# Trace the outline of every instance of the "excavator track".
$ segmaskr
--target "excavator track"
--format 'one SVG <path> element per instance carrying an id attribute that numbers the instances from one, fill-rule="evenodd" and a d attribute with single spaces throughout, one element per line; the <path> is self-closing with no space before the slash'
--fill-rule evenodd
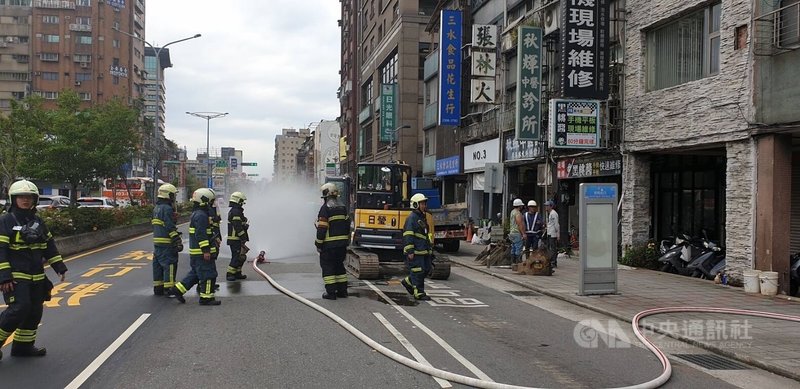
<path id="1" fill-rule="evenodd" d="M 348 248 L 346 263 L 346 270 L 358 279 L 377 279 L 380 274 L 379 260 L 378 255 L 370 251 L 359 249 Z"/>
<path id="2" fill-rule="evenodd" d="M 430 279 L 442 280 L 446 280 L 449 278 L 451 270 L 451 263 L 448 256 L 440 254 L 437 254 L 434 259 L 433 264 L 433 270 L 430 275 Z"/>

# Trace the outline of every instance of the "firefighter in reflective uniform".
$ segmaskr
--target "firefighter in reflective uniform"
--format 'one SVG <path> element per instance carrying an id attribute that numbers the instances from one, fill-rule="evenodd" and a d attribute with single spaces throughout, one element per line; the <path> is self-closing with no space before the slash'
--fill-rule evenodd
<path id="1" fill-rule="evenodd" d="M 152 218 L 154 250 L 153 261 L 153 279 L 154 295 L 164 295 L 165 291 L 174 286 L 179 253 L 183 250 L 182 239 L 173 217 L 175 200 L 177 193 L 177 188 L 173 185 L 168 183 L 162 185 L 158 188 L 157 201 Z"/>
<path id="2" fill-rule="evenodd" d="M 0 217 L 0 285 L 5 303 L 8 307 L 0 314 L 0 346 L 14 333 L 11 355 L 20 357 L 41 356 L 46 355 L 46 349 L 34 346 L 38 327 L 42 317 L 44 301 L 49 301 L 53 285 L 43 272 L 45 262 L 64 280 L 67 269 L 57 249 L 52 235 L 42 220 L 35 214 L 39 196 L 37 187 L 31 181 L 21 180 L 12 184 L 9 188 L 9 211 Z"/>
<path id="3" fill-rule="evenodd" d="M 222 241 L 221 234 L 221 218 L 219 214 L 216 202 L 216 193 L 212 188 L 208 188 L 211 192 L 213 196 L 211 201 L 209 205 L 209 225 L 211 230 L 210 232 L 210 242 L 216 247 L 216 251 L 213 256 L 214 261 L 219 254 L 219 249 Z"/>
<path id="4" fill-rule="evenodd" d="M 217 275 L 214 259 L 216 252 L 214 244 L 210 242 L 209 209 L 214 194 L 207 188 L 200 188 L 192 194 L 193 209 L 189 229 L 189 249 L 191 269 L 184 279 L 171 288 L 169 294 L 176 297 L 181 303 L 185 303 L 184 294 L 196 284 L 200 298 L 200 305 L 218 305 L 222 303 L 214 298 L 214 287 Z"/>
<path id="5" fill-rule="evenodd" d="M 243 206 L 246 200 L 244 193 L 238 191 L 231 194 L 229 201 L 228 224 L 227 244 L 231 247 L 231 260 L 227 270 L 226 281 L 234 281 L 238 279 L 245 279 L 248 277 L 242 274 L 242 267 L 246 258 L 246 254 L 249 249 L 245 244 L 249 241 L 248 230 L 248 220 L 244 215 Z"/>
<path id="6" fill-rule="evenodd" d="M 410 204 L 413 210 L 405 222 L 403 236 L 404 247 L 403 251 L 407 258 L 407 264 L 409 268 L 409 275 L 400 282 L 410 294 L 417 300 L 431 300 L 424 290 L 424 278 L 432 269 L 432 248 L 429 228 L 425 214 L 427 210 L 427 199 L 422 193 L 417 193 L 411 197 Z"/>
<path id="7" fill-rule="evenodd" d="M 346 208 L 338 199 L 339 193 L 334 183 L 326 183 L 321 187 L 323 203 L 318 214 L 317 233 L 315 244 L 320 255 L 320 262 L 325 289 L 326 290 L 321 298 L 334 300 L 338 297 L 344 298 L 348 297 L 347 287 L 348 279 L 344 265 L 350 233 L 350 222 Z"/>

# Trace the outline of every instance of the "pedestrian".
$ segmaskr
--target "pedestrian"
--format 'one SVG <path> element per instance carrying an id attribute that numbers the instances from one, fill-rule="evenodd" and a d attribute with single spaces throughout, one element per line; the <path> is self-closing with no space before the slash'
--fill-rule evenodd
<path id="1" fill-rule="evenodd" d="M 152 220 L 154 249 L 153 260 L 153 287 L 154 295 L 161 296 L 168 290 L 175 285 L 175 277 L 177 269 L 179 254 L 183 249 L 182 239 L 174 219 L 174 205 L 177 193 L 177 189 L 173 184 L 165 183 L 158 188 L 156 206 L 154 207 Z"/>
<path id="2" fill-rule="evenodd" d="M 538 249 L 541 235 L 543 230 L 544 222 L 542 216 L 538 211 L 538 205 L 535 200 L 530 200 L 527 205 L 529 209 L 524 213 L 526 239 L 525 246 L 526 251 L 530 253 L 535 250 Z"/>
<path id="3" fill-rule="evenodd" d="M 508 237 L 511 243 L 511 262 L 516 263 L 521 262 L 521 258 L 523 245 L 527 240 L 525 227 L 522 215 L 524 211 L 525 205 L 521 199 L 518 198 L 513 200 L 513 208 L 510 213 L 510 224 Z"/>
<path id="4" fill-rule="evenodd" d="M 191 216 L 189 230 L 190 272 L 168 292 L 170 296 L 175 296 L 181 303 L 185 303 L 184 294 L 195 285 L 197 285 L 200 305 L 220 305 L 221 301 L 215 299 L 214 295 L 217 272 L 214 259 L 216 255 L 216 248 L 212 242 L 212 228 L 209 224 L 209 210 L 211 202 L 215 197 L 209 188 L 199 188 L 192 195 L 193 211 Z"/>
<path id="5" fill-rule="evenodd" d="M 0 289 L 7 307 L 0 315 L 0 346 L 14 333 L 11 355 L 18 357 L 44 356 L 47 350 L 34 345 L 45 302 L 50 300 L 53 284 L 44 273 L 44 263 L 49 264 L 63 283 L 67 269 L 56 246 L 54 238 L 42 219 L 36 215 L 36 207 L 39 197 L 37 186 L 28 180 L 20 180 L 9 186 L 9 211 L 0 217 Z"/>
<path id="6" fill-rule="evenodd" d="M 410 199 L 410 204 L 412 211 L 406 220 L 403 233 L 404 252 L 406 256 L 409 275 L 400 282 L 416 300 L 428 301 L 432 299 L 424 292 L 424 278 L 432 269 L 432 245 L 431 232 L 426 216 L 428 199 L 422 193 L 416 193 Z"/>
<path id="7" fill-rule="evenodd" d="M 344 264 L 346 258 L 348 242 L 350 235 L 350 221 L 346 207 L 339 200 L 339 191 L 334 183 L 325 183 L 321 188 L 323 203 L 318 213 L 317 228 L 315 244 L 320 256 L 320 263 L 325 289 L 322 298 L 331 300 L 348 297 L 348 279 Z"/>
<path id="8" fill-rule="evenodd" d="M 546 225 L 548 249 L 550 250 L 550 261 L 551 267 L 555 268 L 557 267 L 558 247 L 558 242 L 560 231 L 559 220 L 559 216 L 554 207 L 554 203 L 551 199 L 545 202 L 545 210 L 547 214 L 547 220 Z"/>
<path id="9" fill-rule="evenodd" d="M 247 276 L 242 274 L 242 267 L 245 262 L 245 256 L 249 248 L 245 245 L 249 241 L 248 230 L 249 227 L 248 220 L 244 215 L 243 206 L 247 199 L 244 193 L 238 191 L 231 194 L 229 201 L 228 224 L 227 244 L 231 250 L 231 260 L 227 270 L 226 281 L 234 281 L 247 278 Z"/>

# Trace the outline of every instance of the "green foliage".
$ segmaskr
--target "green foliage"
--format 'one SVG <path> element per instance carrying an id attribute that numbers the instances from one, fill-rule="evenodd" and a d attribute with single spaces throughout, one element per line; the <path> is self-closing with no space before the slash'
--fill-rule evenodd
<path id="1" fill-rule="evenodd" d="M 114 227 L 147 223 L 152 219 L 153 206 L 130 207 L 109 209 L 84 207 L 55 210 L 44 210 L 38 213 L 45 222 L 55 237 L 61 237 L 107 229 Z"/>
<path id="2" fill-rule="evenodd" d="M 619 262 L 621 264 L 633 267 L 652 269 L 656 269 L 660 268 L 658 260 L 660 256 L 658 251 L 656 250 L 656 246 L 652 242 L 645 245 L 641 245 L 628 248 L 623 255 Z"/>

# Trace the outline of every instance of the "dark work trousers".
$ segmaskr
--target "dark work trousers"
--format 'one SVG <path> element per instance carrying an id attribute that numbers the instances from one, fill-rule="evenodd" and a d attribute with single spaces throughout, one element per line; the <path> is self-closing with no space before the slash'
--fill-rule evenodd
<path id="1" fill-rule="evenodd" d="M 241 256 L 241 241 L 229 241 L 228 245 L 230 246 L 231 254 L 231 259 L 227 271 L 227 275 L 234 275 L 241 274 L 244 262 Z"/>
<path id="2" fill-rule="evenodd" d="M 3 293 L 4 301 L 8 306 L 0 315 L 0 344 L 1 346 L 14 331 L 14 348 L 25 347 L 32 347 L 36 337 L 36 332 L 43 314 L 43 305 L 48 291 L 49 281 L 30 281 L 16 280 L 14 292 Z"/>
<path id="3" fill-rule="evenodd" d="M 550 263 L 552 267 L 556 267 L 557 265 L 558 249 L 558 239 L 553 237 L 548 237 L 548 248 L 550 251 Z"/>
<path id="4" fill-rule="evenodd" d="M 154 246 L 153 271 L 153 282 L 154 286 L 162 286 L 165 288 L 169 288 L 175 285 L 175 275 L 177 270 L 178 254 L 173 246 Z"/>
<path id="5" fill-rule="evenodd" d="M 425 294 L 424 287 L 424 280 L 426 276 L 432 269 L 432 257 L 429 255 L 414 255 L 414 259 L 410 261 L 406 259 L 409 272 L 409 276 L 406 278 L 406 282 L 412 286 L 413 290 L 413 294 L 415 298 L 419 297 Z"/>
<path id="6" fill-rule="evenodd" d="M 196 284 L 200 298 L 213 299 L 216 280 L 218 274 L 216 268 L 214 260 L 204 261 L 201 255 L 193 255 L 189 257 L 191 269 L 184 279 L 176 284 L 176 287 L 183 295 Z"/>
<path id="7" fill-rule="evenodd" d="M 334 248 L 325 248 L 320 253 L 320 263 L 325 289 L 328 294 L 334 294 L 338 291 L 342 293 L 347 291 L 347 275 L 344 263 L 347 253 L 347 247 L 338 247 Z"/>

